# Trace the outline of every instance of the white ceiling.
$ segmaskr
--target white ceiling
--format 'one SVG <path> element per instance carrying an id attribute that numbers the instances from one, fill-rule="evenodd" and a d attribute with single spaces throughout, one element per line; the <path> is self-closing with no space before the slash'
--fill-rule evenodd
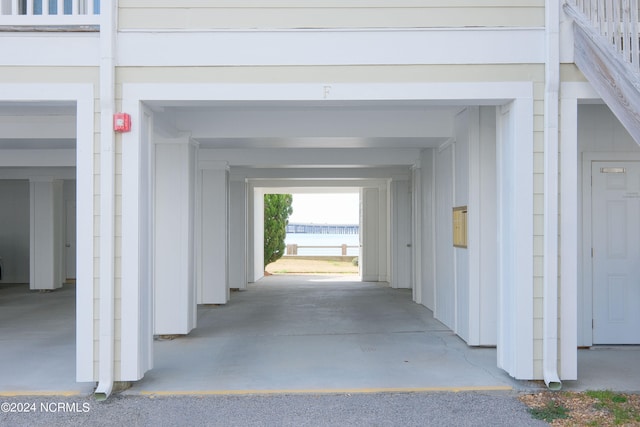
<path id="1" fill-rule="evenodd" d="M 393 101 L 210 101 L 206 102 L 156 101 L 146 104 L 154 113 L 154 123 L 157 133 L 165 137 L 189 134 L 203 149 L 242 150 L 266 149 L 270 152 L 288 153 L 311 149 L 345 149 L 343 157 L 338 151 L 314 167 L 347 167 L 342 158 L 354 150 L 391 150 L 398 152 L 439 146 L 451 138 L 454 118 L 464 105 L 437 104 L 432 101 Z M 75 149 L 75 105 L 67 102 L 0 102 L 0 149 Z M 309 162 L 282 165 L 277 167 L 313 167 L 313 156 Z M 398 166 L 390 157 L 388 166 Z M 385 167 L 384 160 L 374 167 Z"/>
<path id="2" fill-rule="evenodd" d="M 420 148 L 439 146 L 451 136 L 454 116 L 464 107 L 458 106 L 435 106 L 432 102 L 406 101 L 255 101 L 219 102 L 154 102 L 149 105 L 154 111 L 156 128 L 167 136 L 178 135 L 186 132 L 204 148 L 244 149 L 255 148 Z"/>
<path id="3" fill-rule="evenodd" d="M 1 101 L 0 106 L 0 149 L 18 150 L 23 149 L 31 150 L 36 149 L 74 149 L 76 145 L 76 109 L 75 104 L 67 102 L 15 102 Z"/>

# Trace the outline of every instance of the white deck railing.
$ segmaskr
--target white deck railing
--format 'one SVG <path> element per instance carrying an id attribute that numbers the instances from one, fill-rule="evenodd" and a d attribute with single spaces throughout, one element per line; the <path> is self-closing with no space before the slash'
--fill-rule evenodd
<path id="1" fill-rule="evenodd" d="M 632 65 L 636 72 L 640 71 L 640 49 L 638 0 L 570 0 L 569 3 L 573 5 L 596 30 L 610 43 L 626 62 Z"/>
<path id="2" fill-rule="evenodd" d="M 99 23 L 100 5 L 100 0 L 0 0 L 0 25 L 7 26 L 54 26 L 77 25 L 96 25 Z"/>

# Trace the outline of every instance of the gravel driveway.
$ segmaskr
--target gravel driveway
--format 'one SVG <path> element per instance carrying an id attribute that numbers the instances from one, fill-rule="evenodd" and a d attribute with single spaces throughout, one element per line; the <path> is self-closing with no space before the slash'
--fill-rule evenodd
<path id="1" fill-rule="evenodd" d="M 114 395 L 104 402 L 96 402 L 92 397 L 78 397 L 62 398 L 22 397 L 0 398 L 0 425 L 9 426 L 242 426 L 468 426 L 540 426 L 546 423 L 532 419 L 523 404 L 519 402 L 515 392 L 449 392 L 445 393 L 389 393 L 367 394 L 202 396 L 150 396 Z"/>

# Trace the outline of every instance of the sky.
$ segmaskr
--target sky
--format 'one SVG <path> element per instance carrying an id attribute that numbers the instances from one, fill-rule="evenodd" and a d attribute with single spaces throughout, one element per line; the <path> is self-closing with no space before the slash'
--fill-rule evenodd
<path id="1" fill-rule="evenodd" d="M 293 212 L 289 219 L 290 223 L 340 224 L 359 224 L 359 194 L 356 193 L 350 194 L 341 193 L 337 194 L 293 194 Z"/>

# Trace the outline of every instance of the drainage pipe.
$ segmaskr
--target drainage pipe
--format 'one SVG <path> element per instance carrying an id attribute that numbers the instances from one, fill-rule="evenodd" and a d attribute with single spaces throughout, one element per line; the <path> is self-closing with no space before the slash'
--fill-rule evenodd
<path id="1" fill-rule="evenodd" d="M 550 390 L 560 390 L 562 385 L 558 375 L 558 229 L 558 182 L 559 170 L 558 166 L 559 140 L 559 93 L 560 79 L 559 38 L 560 2 L 553 0 L 545 0 L 545 43 L 546 47 L 545 70 L 544 119 L 544 256 L 543 305 L 543 375 L 545 383 Z"/>
<path id="2" fill-rule="evenodd" d="M 99 367 L 99 381 L 93 396 L 98 400 L 105 400 L 112 392 L 114 383 L 115 339 L 115 280 L 114 276 L 115 264 L 115 152 L 114 148 L 115 142 L 112 120 L 115 109 L 115 61 L 114 57 L 115 47 L 117 1 L 102 2 L 101 12 L 100 39 L 100 177 L 100 250 L 99 273 L 99 351 L 98 355 Z"/>

